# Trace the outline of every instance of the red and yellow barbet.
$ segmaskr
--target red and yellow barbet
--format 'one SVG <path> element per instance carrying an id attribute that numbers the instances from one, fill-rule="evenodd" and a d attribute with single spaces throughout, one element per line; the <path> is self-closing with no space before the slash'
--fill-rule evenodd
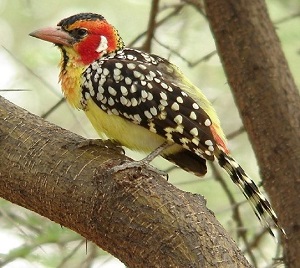
<path id="1" fill-rule="evenodd" d="M 150 153 L 168 141 L 169 146 L 161 152 L 162 156 L 188 171 L 200 176 L 206 174 L 206 160 L 212 161 L 216 158 L 221 167 L 225 170 L 250 202 L 258 218 L 263 220 L 271 232 L 269 219 L 280 229 L 277 222 L 277 218 L 270 204 L 252 180 L 243 169 L 229 154 L 226 144 L 225 136 L 220 126 L 220 122 L 212 105 L 199 89 L 190 82 L 177 67 L 161 57 L 125 47 L 123 42 L 116 29 L 105 20 L 103 16 L 91 13 L 81 13 L 61 20 L 55 28 L 46 28 L 35 31 L 29 35 L 54 43 L 61 50 L 60 77 L 63 92 L 67 100 L 73 107 L 83 110 L 99 134 L 104 134 L 111 139 L 131 149 Z"/>

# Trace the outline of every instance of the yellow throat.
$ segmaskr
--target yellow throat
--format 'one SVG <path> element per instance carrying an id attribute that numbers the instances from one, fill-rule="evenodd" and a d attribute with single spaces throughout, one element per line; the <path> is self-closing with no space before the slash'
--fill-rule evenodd
<path id="1" fill-rule="evenodd" d="M 81 88 L 81 75 L 87 67 L 83 66 L 78 59 L 78 55 L 74 51 L 74 50 L 68 47 L 61 47 L 61 53 L 62 55 L 60 65 L 61 69 L 60 71 L 59 80 L 61 83 L 62 90 L 66 99 L 74 108 L 81 109 L 83 108 L 81 102 L 82 97 L 81 96 L 82 89 Z"/>

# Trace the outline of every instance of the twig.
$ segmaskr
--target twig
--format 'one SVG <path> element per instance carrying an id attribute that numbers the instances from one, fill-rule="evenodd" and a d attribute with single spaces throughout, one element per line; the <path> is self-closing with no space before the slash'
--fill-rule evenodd
<path id="1" fill-rule="evenodd" d="M 170 51 L 170 52 L 178 57 L 188 64 L 189 67 L 193 67 L 202 62 L 207 61 L 213 56 L 218 53 L 217 52 L 216 50 L 215 50 L 209 53 L 202 57 L 198 60 L 194 62 L 191 62 L 189 61 L 178 53 L 178 52 L 174 50 L 170 47 L 162 43 L 156 38 L 154 37 L 153 39 L 160 45 Z"/>
<path id="2" fill-rule="evenodd" d="M 22 65 L 28 72 L 39 80 L 46 88 L 50 89 L 53 93 L 57 94 L 51 85 L 44 79 L 40 76 L 38 75 L 30 68 L 23 62 L 19 59 L 12 53 L 11 54 L 10 50 L 5 47 L 6 46 L 1 45 L 4 50 L 18 63 Z"/>
<path id="3" fill-rule="evenodd" d="M 59 268 L 64 267 L 64 264 L 70 259 L 71 259 L 81 246 L 84 244 L 85 240 L 83 238 L 78 244 L 67 256 L 63 258 L 59 265 L 56 267 Z"/>
<path id="4" fill-rule="evenodd" d="M 151 50 L 152 38 L 153 40 L 155 29 L 156 31 L 156 17 L 158 13 L 159 9 L 159 0 L 152 0 L 152 4 L 150 14 L 148 25 L 146 40 L 145 41 L 141 48 L 144 51 L 149 53 Z"/>
<path id="5" fill-rule="evenodd" d="M 201 1 L 193 0 L 185 0 L 182 2 L 185 2 L 190 5 L 196 8 L 197 11 L 198 9 L 198 12 L 206 18 L 205 11 L 205 9 L 202 2 Z"/>
<path id="6" fill-rule="evenodd" d="M 63 103 L 65 102 L 65 99 L 63 98 L 61 98 L 58 102 L 47 111 L 40 116 L 45 119 L 46 118 L 53 112 Z"/>
<path id="7" fill-rule="evenodd" d="M 93 267 L 92 266 L 92 264 L 94 260 L 98 257 L 97 251 L 98 247 L 94 244 L 93 243 L 89 243 L 89 251 L 86 258 L 79 263 L 78 267 L 85 268 Z M 107 257 L 110 259 L 113 258 L 111 255 Z M 103 261 L 99 267 L 103 267 L 102 266 L 104 263 Z"/>
<path id="8" fill-rule="evenodd" d="M 162 19 L 156 23 L 155 28 L 157 28 L 167 21 L 168 20 L 179 13 L 183 7 L 183 5 L 180 5 L 176 7 L 173 12 L 172 12 Z M 130 47 L 134 46 L 135 43 L 145 35 L 147 34 L 147 30 L 140 34 L 133 40 L 128 44 L 128 47 Z"/>
<path id="9" fill-rule="evenodd" d="M 17 92 L 15 91 L 19 92 L 26 91 L 32 91 L 29 89 L 0 89 L 0 92 Z"/>
<path id="10" fill-rule="evenodd" d="M 240 128 L 232 132 L 227 135 L 226 135 L 228 140 L 234 139 L 236 137 L 241 134 L 245 132 L 245 130 L 244 126 L 241 126 Z"/>
<path id="11" fill-rule="evenodd" d="M 291 20 L 300 16 L 300 12 L 296 12 L 298 13 L 293 14 L 278 20 L 274 21 L 273 23 L 276 25 L 287 22 L 287 21 Z"/>

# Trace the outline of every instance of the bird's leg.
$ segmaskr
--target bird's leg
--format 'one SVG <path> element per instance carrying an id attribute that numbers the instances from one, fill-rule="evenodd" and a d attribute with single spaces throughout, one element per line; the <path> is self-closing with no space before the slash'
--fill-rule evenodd
<path id="1" fill-rule="evenodd" d="M 155 158 L 161 154 L 162 152 L 163 151 L 171 146 L 173 144 L 171 144 L 167 141 L 166 141 L 163 143 L 148 155 L 143 159 L 138 162 L 144 162 L 145 164 L 149 164 L 150 162 L 154 160 L 154 158 Z"/>
<path id="2" fill-rule="evenodd" d="M 116 172 L 124 170 L 130 168 L 138 168 L 143 166 L 147 166 L 148 169 L 163 176 L 166 176 L 168 179 L 168 175 L 167 173 L 156 168 L 148 164 L 156 157 L 160 155 L 163 151 L 173 145 L 167 142 L 165 142 L 163 143 L 143 159 L 138 161 L 126 162 L 120 165 L 116 166 L 111 169 L 111 171 L 115 173 Z"/>

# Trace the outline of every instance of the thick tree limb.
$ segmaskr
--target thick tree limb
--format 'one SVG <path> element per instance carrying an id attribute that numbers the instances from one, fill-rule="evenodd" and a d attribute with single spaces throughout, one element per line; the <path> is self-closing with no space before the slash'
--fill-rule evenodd
<path id="1" fill-rule="evenodd" d="M 290 267 L 300 267 L 300 208 L 299 204 L 300 192 L 299 180 L 300 176 L 300 97 L 282 50 L 273 25 L 268 15 L 265 2 L 261 0 L 248 1 L 244 0 L 204 0 L 207 15 L 226 74 L 246 129 L 256 154 L 265 186 L 279 217 L 279 221 L 286 231 L 289 239 L 285 243 L 286 264 Z"/>
<path id="2" fill-rule="evenodd" d="M 51 124 L 19 108 L 0 97 L 0 196 L 12 202 L 36 212 L 81 234 L 118 258 L 130 267 L 250 267 L 238 248 L 206 207 L 202 197 L 184 192 L 174 187 L 163 178 L 146 170 L 126 170 L 113 175 L 108 172 L 110 168 L 124 160 L 125 156 L 111 144 L 102 142 L 99 146 L 89 145 L 83 146 L 85 139 Z"/>

